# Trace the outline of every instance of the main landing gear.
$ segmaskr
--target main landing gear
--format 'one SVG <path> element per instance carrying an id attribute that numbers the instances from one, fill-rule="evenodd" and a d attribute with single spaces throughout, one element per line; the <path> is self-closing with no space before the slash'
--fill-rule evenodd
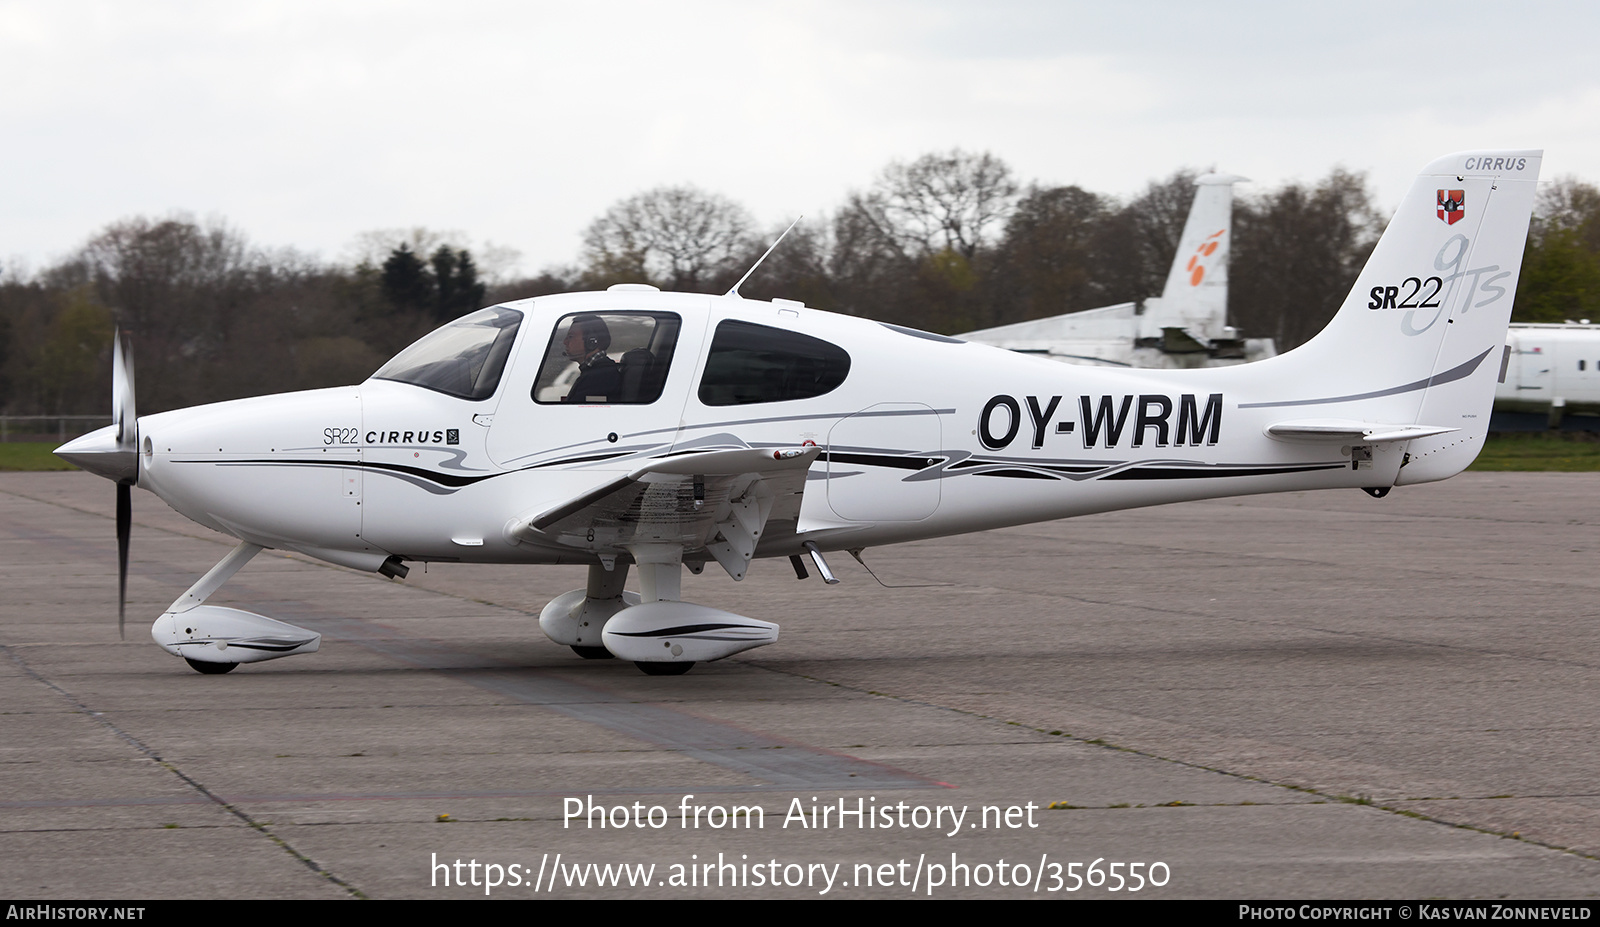
<path id="1" fill-rule="evenodd" d="M 552 600 L 540 613 L 540 626 L 552 641 L 567 646 L 584 659 L 620 658 L 630 660 L 648 675 L 664 676 L 685 674 L 696 662 L 712 661 L 777 641 L 778 625 L 679 600 L 682 548 L 674 545 L 636 545 L 629 550 L 639 567 L 641 593 L 624 591 L 629 565 L 612 561 L 611 570 L 601 563 L 590 566 L 586 589 L 574 590 Z"/>

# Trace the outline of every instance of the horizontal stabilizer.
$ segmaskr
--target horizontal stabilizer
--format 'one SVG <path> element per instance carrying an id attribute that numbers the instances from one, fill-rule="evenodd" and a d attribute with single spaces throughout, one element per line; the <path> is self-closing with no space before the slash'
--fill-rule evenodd
<path id="1" fill-rule="evenodd" d="M 1434 436 L 1460 430 L 1454 427 L 1421 425 L 1390 424 L 1328 418 L 1330 419 L 1310 419 L 1276 423 L 1267 427 L 1264 432 L 1271 438 L 1296 443 L 1332 444 L 1353 443 L 1373 444 L 1394 442 Z"/>
<path id="2" fill-rule="evenodd" d="M 1162 350 L 1167 353 L 1202 353 L 1208 351 L 1208 345 L 1192 335 L 1182 327 L 1167 326 L 1162 329 Z"/>

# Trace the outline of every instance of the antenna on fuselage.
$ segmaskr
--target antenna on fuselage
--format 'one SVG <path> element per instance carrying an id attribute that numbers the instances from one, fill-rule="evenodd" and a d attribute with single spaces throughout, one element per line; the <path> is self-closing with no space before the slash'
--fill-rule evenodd
<path id="1" fill-rule="evenodd" d="M 787 235 L 798 223 L 803 218 L 803 214 L 796 218 L 752 266 L 724 296 L 739 296 L 738 289 L 755 271 L 761 264 L 776 248 Z"/>

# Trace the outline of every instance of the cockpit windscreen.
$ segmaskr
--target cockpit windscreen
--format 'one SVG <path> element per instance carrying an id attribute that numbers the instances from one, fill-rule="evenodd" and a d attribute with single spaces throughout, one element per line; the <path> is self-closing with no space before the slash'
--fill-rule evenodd
<path id="1" fill-rule="evenodd" d="M 372 377 L 412 384 L 468 400 L 481 400 L 491 397 L 498 386 L 523 316 L 519 311 L 503 307 L 489 307 L 467 315 L 432 332 L 402 351 L 376 372 Z"/>

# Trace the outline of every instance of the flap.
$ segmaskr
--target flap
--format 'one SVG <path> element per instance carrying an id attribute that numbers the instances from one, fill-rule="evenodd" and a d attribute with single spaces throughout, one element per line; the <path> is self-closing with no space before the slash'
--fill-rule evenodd
<path id="1" fill-rule="evenodd" d="M 626 474 L 512 524 L 508 533 L 519 540 L 534 540 L 600 552 L 618 552 L 636 543 L 680 545 L 685 551 L 701 550 L 720 536 L 749 533 L 752 547 L 775 501 L 785 500 L 784 511 L 797 511 L 809 468 L 821 451 L 815 446 L 800 448 L 746 448 L 685 453 L 649 460 Z"/>

